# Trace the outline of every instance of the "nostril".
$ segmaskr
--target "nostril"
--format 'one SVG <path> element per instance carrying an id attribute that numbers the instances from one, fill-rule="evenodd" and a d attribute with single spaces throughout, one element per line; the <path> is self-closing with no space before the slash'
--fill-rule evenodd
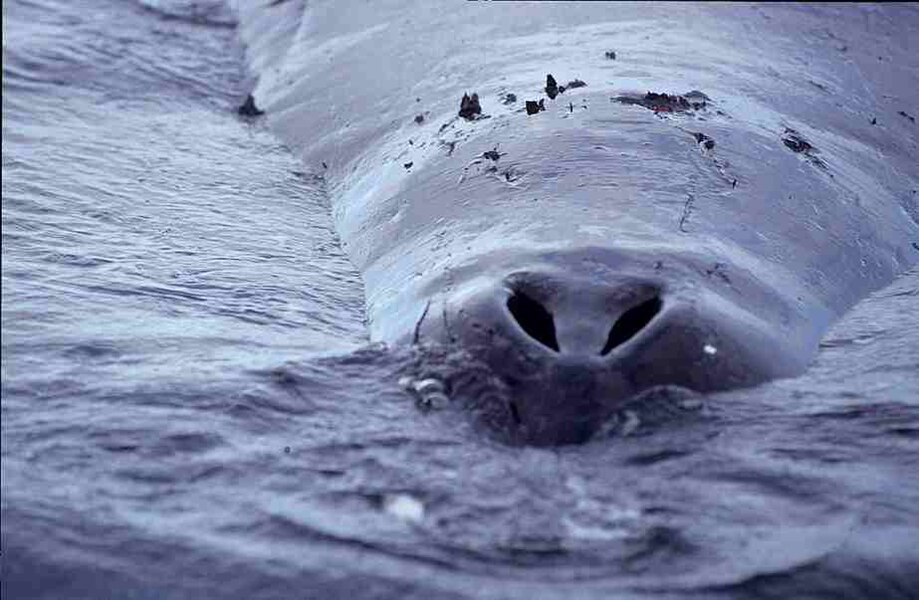
<path id="1" fill-rule="evenodd" d="M 513 293 L 507 302 L 507 307 L 517 322 L 527 334 L 542 344 L 555 351 L 559 351 L 554 322 L 552 315 L 541 303 L 518 291 Z"/>
<path id="2" fill-rule="evenodd" d="M 660 297 L 655 296 L 629 309 L 620 316 L 611 329 L 607 341 L 600 354 L 604 356 L 618 346 L 626 342 L 633 337 L 647 325 L 660 311 L 662 304 Z"/>

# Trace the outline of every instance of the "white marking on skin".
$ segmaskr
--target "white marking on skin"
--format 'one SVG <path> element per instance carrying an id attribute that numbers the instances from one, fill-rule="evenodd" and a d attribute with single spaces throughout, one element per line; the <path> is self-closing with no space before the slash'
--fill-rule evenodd
<path id="1" fill-rule="evenodd" d="M 706 344 L 703 346 L 703 350 L 706 354 L 710 355 L 714 355 L 718 352 L 717 348 L 710 344 Z"/>

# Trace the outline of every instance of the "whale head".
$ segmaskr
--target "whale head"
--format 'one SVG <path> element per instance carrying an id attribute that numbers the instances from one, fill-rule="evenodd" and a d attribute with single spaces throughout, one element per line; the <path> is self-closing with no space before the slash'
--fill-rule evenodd
<path id="1" fill-rule="evenodd" d="M 452 291 L 435 296 L 415 331 L 416 342 L 462 349 L 472 364 L 485 367 L 485 375 L 471 380 L 461 368 L 452 387 L 453 397 L 490 430 L 513 442 L 540 445 L 579 443 L 590 439 L 627 403 L 649 389 L 671 386 L 704 393 L 752 385 L 802 371 L 817 339 L 806 333 L 806 315 L 795 302 L 728 260 L 716 261 L 685 253 L 622 251 L 597 246 L 529 253 L 508 252 L 482 256 L 452 274 L 453 284 L 431 283 Z"/>

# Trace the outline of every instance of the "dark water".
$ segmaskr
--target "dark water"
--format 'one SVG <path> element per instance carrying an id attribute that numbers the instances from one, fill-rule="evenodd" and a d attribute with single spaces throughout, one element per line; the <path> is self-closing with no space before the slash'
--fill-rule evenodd
<path id="1" fill-rule="evenodd" d="M 44 0 L 4 3 L 2 249 L 2 580 L 3 598 L 483 598 L 623 597 L 912 598 L 919 585 L 919 273 L 913 271 L 860 305 L 832 330 L 807 375 L 749 390 L 702 398 L 659 390 L 624 410 L 602 438 L 583 446 L 554 449 L 508 448 L 481 435 L 452 406 L 423 410 L 400 387 L 399 378 L 449 374 L 469 357 L 445 354 L 435 358 L 366 344 L 361 281 L 337 244 L 321 179 L 312 177 L 262 126 L 234 114 L 247 88 L 230 12 L 214 3 Z"/>

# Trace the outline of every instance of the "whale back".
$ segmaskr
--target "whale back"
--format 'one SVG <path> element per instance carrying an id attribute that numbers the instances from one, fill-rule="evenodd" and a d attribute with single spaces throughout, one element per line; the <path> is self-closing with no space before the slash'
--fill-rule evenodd
<path id="1" fill-rule="evenodd" d="M 240 27 L 258 83 L 254 93 L 274 129 L 310 166 L 325 175 L 339 232 L 352 259 L 364 274 L 372 337 L 387 340 L 406 338 L 432 294 L 464 277 L 482 276 L 493 264 L 505 269 L 513 257 L 572 246 L 730 257 L 745 277 L 757 277 L 807 308 L 810 346 L 829 322 L 869 291 L 883 285 L 917 261 L 917 136 L 913 90 L 919 89 L 918 52 L 888 46 L 871 35 L 875 27 L 907 30 L 919 21 L 916 6 L 733 6 L 613 4 L 379 2 L 372 5 L 290 1 L 263 6 L 240 3 Z M 646 101 L 647 92 L 677 94 L 705 107 L 667 111 Z M 477 92 L 483 115 L 472 121 L 457 116 L 463 94 Z M 562 85 L 577 78 L 587 84 L 549 99 L 543 90 L 548 72 Z M 522 103 L 543 99 L 546 110 L 529 116 Z M 499 160 L 483 157 L 493 149 Z"/>

